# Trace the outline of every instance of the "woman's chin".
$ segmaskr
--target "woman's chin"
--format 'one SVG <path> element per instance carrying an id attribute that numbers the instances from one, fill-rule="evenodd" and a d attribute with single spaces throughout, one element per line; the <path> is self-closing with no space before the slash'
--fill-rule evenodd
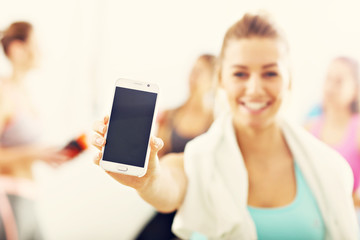
<path id="1" fill-rule="evenodd" d="M 266 128 L 274 122 L 273 118 L 268 117 L 264 116 L 246 116 L 242 114 L 237 114 L 236 118 L 233 120 L 235 120 L 235 124 L 242 128 L 250 128 L 255 130 L 258 129 L 262 129 Z"/>

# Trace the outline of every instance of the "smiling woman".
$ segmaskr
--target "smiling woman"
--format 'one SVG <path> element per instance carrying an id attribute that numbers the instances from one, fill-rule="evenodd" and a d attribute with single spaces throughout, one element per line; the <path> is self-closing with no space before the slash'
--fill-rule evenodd
<path id="1" fill-rule="evenodd" d="M 147 174 L 140 179 L 119 174 L 111 174 L 116 180 L 137 190 L 141 197 L 162 212 L 168 212 L 178 209 L 172 229 L 181 238 L 188 239 L 201 234 L 211 239 L 291 239 L 295 237 L 301 239 L 357 239 L 358 230 L 351 196 L 353 182 L 350 169 L 344 159 L 310 135 L 302 128 L 293 124 L 280 116 L 280 108 L 290 87 L 287 44 L 282 33 L 269 17 L 261 14 L 245 14 L 242 19 L 235 23 L 226 33 L 220 55 L 218 79 L 219 85 L 226 93 L 231 110 L 218 117 L 207 132 L 191 141 L 185 149 L 184 155 L 166 155 L 160 163 L 156 154 L 162 146 L 155 137 L 150 143 L 152 151 Z M 96 129 L 100 135 L 95 138 L 102 140 L 107 118 Z M 97 164 L 101 156 L 101 152 L 96 159 Z M 101 150 L 103 144 L 99 145 L 93 142 Z"/>
<path id="2" fill-rule="evenodd" d="M 249 124 L 253 126 L 264 127 L 267 125 L 263 121 L 266 119 L 273 122 L 273 118 L 278 111 L 284 98 L 284 93 L 289 86 L 289 82 L 287 70 L 282 60 L 284 53 L 276 40 L 272 39 L 267 39 L 258 38 L 254 39 L 244 39 L 230 43 L 224 52 L 224 59 L 220 78 L 220 82 L 222 86 L 228 94 L 229 102 L 237 123 Z M 264 124 L 264 126 L 259 125 Z"/>

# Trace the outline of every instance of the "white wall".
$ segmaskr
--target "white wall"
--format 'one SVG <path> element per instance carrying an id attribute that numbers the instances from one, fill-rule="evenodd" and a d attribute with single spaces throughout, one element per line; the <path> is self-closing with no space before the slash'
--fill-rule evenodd
<path id="1" fill-rule="evenodd" d="M 283 0 L 263 1 L 157 1 L 137 1 L 127 2 L 111 1 L 107 2 L 105 27 L 102 34 L 103 48 L 100 59 L 99 72 L 104 93 L 108 90 L 118 76 L 130 77 L 158 82 L 163 88 L 161 105 L 163 108 L 179 104 L 184 98 L 187 92 L 186 83 L 188 72 L 195 58 L 201 53 L 208 52 L 215 54 L 219 52 L 223 36 L 227 28 L 249 10 L 265 9 L 273 14 L 285 31 L 290 41 L 293 63 L 293 77 L 294 81 L 293 96 L 294 109 L 291 114 L 299 121 L 314 102 L 318 100 L 325 67 L 329 60 L 337 54 L 349 54 L 358 58 L 360 54 L 360 28 L 354 27 L 360 19 L 358 12 L 360 5 L 357 1 L 287 1 Z M 308 96 L 306 100 L 302 97 L 304 93 Z M 174 93 L 178 93 L 178 97 L 174 97 Z"/>
<path id="2" fill-rule="evenodd" d="M 292 106 L 287 113 L 300 122 L 313 104 L 320 100 L 321 86 L 326 65 L 333 56 L 345 53 L 360 59 L 360 28 L 359 1 L 326 1 L 291 1 L 287 0 L 261 1 L 203 1 L 177 1 L 155 0 L 151 1 L 99 0 L 34 1 L 16 0 L 10 1 L 0 0 L 0 29 L 17 20 L 28 20 L 34 24 L 42 51 L 43 59 L 41 67 L 32 73 L 27 82 L 44 120 L 44 142 L 56 144 L 62 144 L 72 137 L 83 131 L 90 132 L 93 121 L 106 114 L 109 110 L 114 81 L 119 77 L 124 77 L 155 82 L 161 86 L 160 109 L 171 107 L 181 103 L 185 99 L 187 92 L 187 77 L 191 66 L 198 55 L 207 52 L 215 54 L 219 52 L 223 36 L 227 28 L 247 11 L 261 8 L 270 11 L 287 33 L 290 42 L 293 64 L 293 89 Z M 48 239 L 129 239 L 152 213 L 151 208 L 136 197 L 134 192 L 113 182 L 91 163 L 94 150 L 57 170 L 52 170 L 40 164 L 36 168 L 37 177 L 41 191 L 39 211 Z M 9 66 L 4 57 L 0 55 L 0 75 L 9 73 Z"/>

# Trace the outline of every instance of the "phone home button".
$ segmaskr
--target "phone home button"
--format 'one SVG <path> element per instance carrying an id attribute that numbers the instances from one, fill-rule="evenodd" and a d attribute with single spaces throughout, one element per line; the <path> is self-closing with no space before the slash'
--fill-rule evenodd
<path id="1" fill-rule="evenodd" d="M 126 172 L 128 169 L 127 167 L 118 167 L 117 169 L 120 171 Z"/>

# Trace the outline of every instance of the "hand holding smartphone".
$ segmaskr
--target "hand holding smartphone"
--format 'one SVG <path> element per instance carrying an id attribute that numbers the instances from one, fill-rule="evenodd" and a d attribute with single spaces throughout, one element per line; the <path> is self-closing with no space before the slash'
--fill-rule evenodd
<path id="1" fill-rule="evenodd" d="M 107 171 L 141 177 L 146 174 L 149 158 L 150 151 L 149 142 L 154 123 L 158 93 L 159 90 L 156 84 L 124 79 L 119 79 L 116 82 L 111 112 L 108 125 L 108 130 L 105 136 L 106 142 L 103 151 L 102 158 L 100 162 L 100 166 Z"/>

